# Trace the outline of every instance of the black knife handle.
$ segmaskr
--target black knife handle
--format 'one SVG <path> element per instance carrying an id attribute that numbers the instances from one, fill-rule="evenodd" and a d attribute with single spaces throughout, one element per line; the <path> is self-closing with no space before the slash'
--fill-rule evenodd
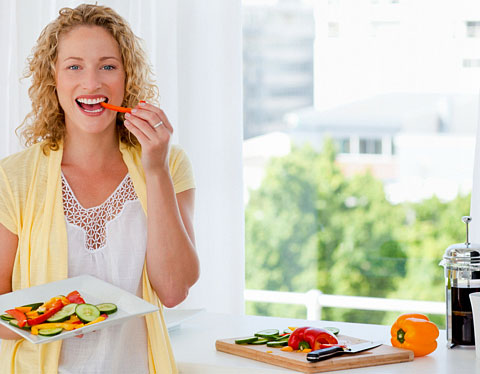
<path id="1" fill-rule="evenodd" d="M 311 362 L 314 362 L 326 359 L 336 355 L 344 352 L 344 348 L 338 346 L 334 346 L 313 351 L 307 354 L 307 360 Z"/>

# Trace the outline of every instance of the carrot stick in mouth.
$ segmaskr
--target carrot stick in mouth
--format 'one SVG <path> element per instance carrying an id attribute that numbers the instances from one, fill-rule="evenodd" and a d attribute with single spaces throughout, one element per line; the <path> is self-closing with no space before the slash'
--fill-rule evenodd
<path id="1" fill-rule="evenodd" d="M 100 105 L 105 108 L 111 110 L 123 113 L 131 113 L 132 108 L 128 108 L 117 106 L 103 102 L 101 102 Z"/>

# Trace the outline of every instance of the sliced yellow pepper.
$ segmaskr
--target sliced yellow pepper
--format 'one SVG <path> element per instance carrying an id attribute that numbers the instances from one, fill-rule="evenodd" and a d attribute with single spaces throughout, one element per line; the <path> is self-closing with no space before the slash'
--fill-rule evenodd
<path id="1" fill-rule="evenodd" d="M 62 323 L 47 323 L 35 325 L 31 327 L 31 334 L 36 335 L 38 335 L 38 330 L 42 329 L 62 328 L 68 331 L 70 331 L 84 326 L 85 325 L 81 324 L 63 323 L 65 322 Z"/>
<path id="2" fill-rule="evenodd" d="M 84 325 L 86 326 L 100 322 L 105 320 L 106 318 L 106 317 L 102 315 L 100 316 L 96 319 Z"/>
<path id="3" fill-rule="evenodd" d="M 31 311 L 31 307 L 15 307 L 15 309 L 24 313 L 30 312 Z"/>
<path id="4" fill-rule="evenodd" d="M 69 320 L 65 321 L 65 323 L 75 323 L 80 321 L 80 320 L 76 315 L 72 315 Z"/>

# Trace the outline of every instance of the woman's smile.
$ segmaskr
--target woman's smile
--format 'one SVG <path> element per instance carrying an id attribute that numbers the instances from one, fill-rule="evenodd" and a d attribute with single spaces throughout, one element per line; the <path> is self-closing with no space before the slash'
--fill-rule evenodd
<path id="1" fill-rule="evenodd" d="M 83 95 L 76 98 L 75 100 L 78 106 L 83 113 L 88 116 L 98 116 L 102 114 L 106 109 L 99 104 L 102 102 L 108 102 L 108 97 L 101 95 Z"/>

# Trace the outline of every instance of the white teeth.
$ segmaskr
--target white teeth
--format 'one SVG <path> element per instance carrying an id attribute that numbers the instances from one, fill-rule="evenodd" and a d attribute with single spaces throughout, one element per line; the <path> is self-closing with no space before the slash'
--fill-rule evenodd
<path id="1" fill-rule="evenodd" d="M 83 109 L 83 111 L 90 113 L 95 113 L 100 112 L 104 110 L 104 108 L 100 108 L 100 109 L 93 110 L 89 110 Z"/>
<path id="2" fill-rule="evenodd" d="M 77 101 L 85 104 L 89 104 L 91 105 L 106 101 L 106 97 L 102 97 L 100 98 L 92 99 L 82 98 L 78 98 Z"/>

